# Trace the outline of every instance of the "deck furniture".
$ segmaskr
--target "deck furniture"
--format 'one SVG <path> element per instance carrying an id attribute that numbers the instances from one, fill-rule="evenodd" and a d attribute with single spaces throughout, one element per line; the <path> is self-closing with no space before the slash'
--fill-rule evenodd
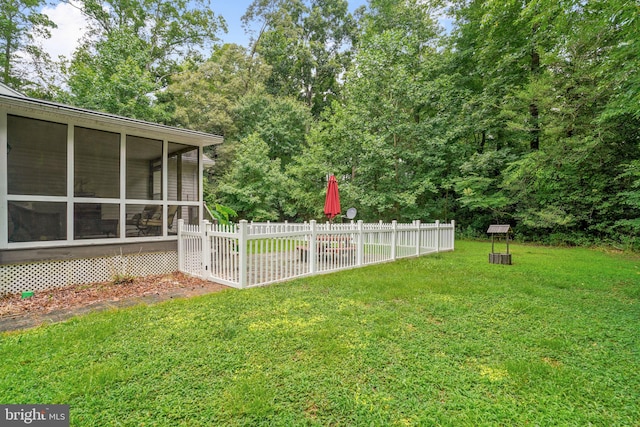
<path id="1" fill-rule="evenodd" d="M 316 254 L 318 259 L 337 260 L 344 259 L 354 261 L 356 254 L 356 246 L 352 244 L 350 237 L 342 235 L 318 235 L 316 238 Z M 306 262 L 309 258 L 309 245 L 301 245 L 296 247 L 301 261 Z"/>
<path id="2" fill-rule="evenodd" d="M 127 225 L 133 225 L 137 231 L 138 236 L 161 235 L 163 221 L 162 214 L 162 205 L 147 205 L 143 208 L 142 212 L 134 214 L 131 218 L 127 219 Z M 167 216 L 172 224 L 172 222 L 177 210 L 177 206 L 172 206 L 168 209 L 174 213 Z"/>

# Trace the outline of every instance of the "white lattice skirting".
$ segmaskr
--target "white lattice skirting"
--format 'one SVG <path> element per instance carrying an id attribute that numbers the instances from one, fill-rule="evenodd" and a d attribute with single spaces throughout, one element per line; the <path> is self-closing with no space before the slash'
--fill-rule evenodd
<path id="1" fill-rule="evenodd" d="M 144 253 L 80 259 L 36 262 L 31 263 L 3 265 L 0 266 L 0 296 L 12 293 L 28 291 L 40 291 L 75 284 L 82 284 L 112 280 L 117 275 L 124 275 L 141 276 L 170 273 L 178 270 L 177 253 L 173 252 Z"/>

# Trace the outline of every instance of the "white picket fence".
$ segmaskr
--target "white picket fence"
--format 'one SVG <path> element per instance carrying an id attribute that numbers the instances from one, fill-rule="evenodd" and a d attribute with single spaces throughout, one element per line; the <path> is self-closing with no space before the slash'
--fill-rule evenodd
<path id="1" fill-rule="evenodd" d="M 391 261 L 401 258 L 454 250 L 455 222 L 422 224 L 419 220 L 409 224 L 397 223 L 365 223 L 361 221 L 342 224 L 318 223 L 251 223 L 244 221 L 231 225 L 218 225 L 204 221 L 199 225 L 189 225 L 180 220 L 178 230 L 178 267 L 181 272 L 238 288 L 253 287 L 300 277 Z"/>

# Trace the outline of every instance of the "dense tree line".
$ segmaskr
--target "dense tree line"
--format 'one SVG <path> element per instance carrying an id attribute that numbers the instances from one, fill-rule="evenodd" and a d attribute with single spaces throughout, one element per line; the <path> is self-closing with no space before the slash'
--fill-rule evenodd
<path id="1" fill-rule="evenodd" d="M 370 0 L 367 6 L 350 13 L 345 0 L 254 0 L 242 20 L 252 32 L 250 46 L 221 45 L 218 40 L 226 22 L 201 1 L 133 0 L 83 0 L 78 3 L 93 27 L 68 63 L 56 64 L 30 42 L 35 31 L 45 33 L 53 24 L 38 12 L 39 0 L 3 0 L 0 35 L 4 81 L 17 89 L 84 107 L 221 134 L 227 142 L 215 152 L 217 164 L 206 182 L 207 200 L 233 208 L 241 217 L 259 220 L 321 220 L 326 174 L 338 176 L 343 206 L 356 206 L 361 220 L 456 220 L 464 234 L 481 235 L 490 223 L 510 222 L 521 239 L 554 243 L 583 244 L 606 242 L 637 248 L 640 244 L 640 61 L 640 13 L 636 0 L 523 0 L 519 1 L 475 0 Z M 46 85 L 37 75 L 56 66 L 67 86 Z M 30 76 L 19 65 L 28 60 L 27 53 L 33 57 Z M 443 16 L 453 24 L 443 29 Z"/>

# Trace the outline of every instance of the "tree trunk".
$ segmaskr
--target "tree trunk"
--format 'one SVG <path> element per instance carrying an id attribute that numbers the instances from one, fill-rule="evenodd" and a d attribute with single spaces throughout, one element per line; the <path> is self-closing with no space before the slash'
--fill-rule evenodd
<path id="1" fill-rule="evenodd" d="M 539 136 L 540 132 L 539 123 L 539 112 L 537 104 L 534 102 L 532 102 L 529 107 L 529 109 L 532 125 L 530 132 L 530 150 L 539 150 Z"/>
<path id="2" fill-rule="evenodd" d="M 539 140 L 540 134 L 539 111 L 535 97 L 529 105 L 529 110 L 531 122 L 530 135 L 530 150 L 538 150 L 540 141 Z M 534 24 L 532 31 L 533 44 L 531 52 L 531 75 L 532 79 L 535 79 L 539 73 L 540 69 L 540 57 L 535 40 L 535 36 L 538 29 L 538 24 Z"/>
<path id="3" fill-rule="evenodd" d="M 5 59 L 4 68 L 2 71 L 2 82 L 8 85 L 10 80 L 11 60 L 12 60 L 11 53 L 12 37 L 8 36 L 6 40 L 5 51 Z"/>

